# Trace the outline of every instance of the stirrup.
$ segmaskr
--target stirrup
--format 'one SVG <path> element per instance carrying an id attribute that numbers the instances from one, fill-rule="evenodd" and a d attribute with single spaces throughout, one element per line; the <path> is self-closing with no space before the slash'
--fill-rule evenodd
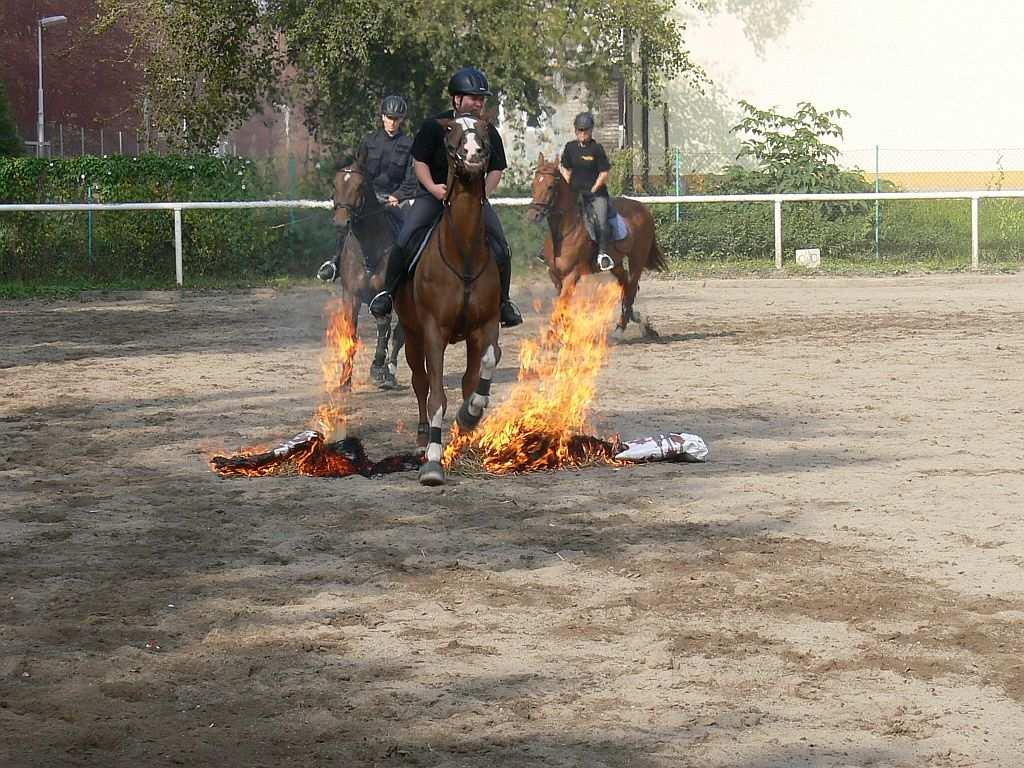
<path id="1" fill-rule="evenodd" d="M 333 260 L 327 260 L 319 268 L 316 277 L 319 280 L 326 282 L 330 282 L 336 279 L 337 275 L 337 268 Z"/>
<path id="2" fill-rule="evenodd" d="M 386 317 L 391 314 L 393 307 L 393 301 L 389 292 L 385 290 L 380 292 L 371 299 L 368 306 L 371 313 L 374 317 L 381 318 Z"/>
<path id="3" fill-rule="evenodd" d="M 611 256 L 604 252 L 598 253 L 597 264 L 601 271 L 609 271 L 614 267 L 615 263 Z"/>
<path id="4" fill-rule="evenodd" d="M 516 304 L 510 299 L 502 301 L 500 309 L 501 321 L 500 323 L 502 327 L 512 327 L 520 325 L 523 321 L 521 312 Z M 504 317 L 506 308 L 508 308 L 510 315 L 508 318 Z"/>

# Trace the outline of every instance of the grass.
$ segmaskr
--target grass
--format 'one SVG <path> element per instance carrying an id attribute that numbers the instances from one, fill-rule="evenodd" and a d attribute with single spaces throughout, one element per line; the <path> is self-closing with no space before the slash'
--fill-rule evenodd
<path id="1" fill-rule="evenodd" d="M 163 279 L 141 278 L 103 282 L 87 280 L 72 280 L 64 282 L 48 282 L 0 281 L 0 299 L 60 299 L 75 298 L 84 293 L 93 291 L 111 293 L 126 291 L 175 291 L 180 289 L 172 280 Z M 183 288 L 190 291 L 217 290 L 244 290 L 256 288 L 271 288 L 284 290 L 298 286 L 324 285 L 312 278 L 284 275 L 280 276 L 241 278 L 232 277 L 226 278 L 204 277 L 187 280 Z"/>
<path id="2" fill-rule="evenodd" d="M 825 255 L 820 269 L 808 269 L 797 266 L 790 256 L 782 270 L 776 270 L 773 261 L 765 259 L 738 259 L 714 258 L 695 260 L 670 259 L 666 279 L 773 278 L 827 276 L 878 277 L 966 272 L 970 271 L 970 256 L 958 257 L 939 256 L 907 258 L 830 259 Z M 103 282 L 95 280 L 37 281 L 0 281 L 0 300 L 27 299 L 74 299 L 84 292 L 159 291 L 179 291 L 173 279 L 151 277 Z M 186 279 L 184 289 L 190 291 L 219 290 L 244 290 L 258 288 L 286 289 L 324 285 L 311 276 L 281 275 L 272 276 L 220 277 L 206 276 Z M 987 258 L 983 252 L 980 271 L 984 274 L 1012 274 L 1024 271 L 1024 261 L 1011 258 Z M 513 262 L 516 277 L 529 276 L 538 279 L 546 279 L 546 268 L 535 260 L 520 257 Z"/>

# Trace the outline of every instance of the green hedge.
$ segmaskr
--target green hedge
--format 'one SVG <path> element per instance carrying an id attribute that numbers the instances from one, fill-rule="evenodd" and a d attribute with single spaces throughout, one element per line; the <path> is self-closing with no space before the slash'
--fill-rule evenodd
<path id="1" fill-rule="evenodd" d="M 769 203 L 701 203 L 680 206 L 680 217 L 677 223 L 674 204 L 653 207 L 659 242 L 669 259 L 686 262 L 713 261 L 774 261 L 773 205 Z M 882 261 L 907 264 L 948 263 L 969 264 L 971 242 L 970 203 L 966 200 L 909 200 L 880 202 L 878 255 Z M 788 260 L 797 248 L 821 248 L 823 261 L 834 263 L 876 262 L 875 204 L 868 201 L 838 212 L 820 203 L 786 203 L 783 207 L 783 247 Z M 979 215 L 981 260 L 983 264 L 1018 265 L 1024 258 L 1024 200 L 981 200 Z"/>
<path id="2" fill-rule="evenodd" d="M 0 158 L 0 202 L 142 202 L 248 200 L 281 197 L 273 175 L 245 158 L 117 156 L 62 159 Z M 91 279 L 102 281 L 131 278 L 174 279 L 173 219 L 169 211 L 128 211 L 122 212 L 0 213 L 0 279 L 21 281 Z M 311 273 L 334 244 L 329 216 L 320 211 L 272 209 L 185 211 L 183 212 L 184 265 L 186 276 L 239 277 L 276 275 L 293 270 Z M 303 182 L 317 198 L 328 196 L 319 177 Z"/>

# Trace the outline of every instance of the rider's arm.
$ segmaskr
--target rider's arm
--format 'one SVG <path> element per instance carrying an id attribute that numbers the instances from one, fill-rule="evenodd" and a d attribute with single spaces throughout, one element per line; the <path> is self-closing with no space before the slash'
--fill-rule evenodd
<path id="1" fill-rule="evenodd" d="M 402 183 L 392 194 L 396 199 L 400 202 L 414 198 L 418 189 L 417 178 L 414 172 L 414 162 L 410 155 L 407 159 L 405 174 Z"/>
<path id="2" fill-rule="evenodd" d="M 608 157 L 600 143 L 595 145 L 595 153 L 597 156 L 597 168 L 599 172 L 597 177 L 590 191 L 595 194 L 605 187 L 609 176 L 610 164 Z"/>
<path id="3" fill-rule="evenodd" d="M 442 191 L 441 197 L 438 197 L 438 190 L 444 190 L 445 185 L 435 184 L 432 178 L 429 166 L 425 163 L 418 160 L 413 160 L 413 166 L 414 172 L 421 185 L 431 193 L 435 198 L 442 199 L 444 195 Z"/>
<path id="4" fill-rule="evenodd" d="M 488 172 L 485 181 L 485 195 L 489 198 L 500 183 L 503 174 L 503 170 L 493 170 Z"/>
<path id="5" fill-rule="evenodd" d="M 566 183 L 571 183 L 572 170 L 567 163 L 571 163 L 571 142 L 568 142 L 564 148 L 560 156 L 558 168 L 561 175 Z"/>

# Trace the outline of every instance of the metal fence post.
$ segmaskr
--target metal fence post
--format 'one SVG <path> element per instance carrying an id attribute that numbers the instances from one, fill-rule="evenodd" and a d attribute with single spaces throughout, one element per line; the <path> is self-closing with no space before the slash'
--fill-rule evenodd
<path id="1" fill-rule="evenodd" d="M 182 209 L 178 207 L 173 208 L 174 220 L 175 259 L 176 281 L 180 288 L 183 284 L 183 264 L 182 241 Z"/>
<path id="2" fill-rule="evenodd" d="M 87 214 L 88 248 L 89 259 L 91 268 L 95 271 L 95 262 L 93 242 L 94 241 L 93 234 L 94 221 L 93 218 L 94 215 L 92 210 L 89 210 Z M 93 202 L 92 197 L 92 188 L 90 184 L 87 188 L 87 203 L 91 204 Z"/>
<path id="3" fill-rule="evenodd" d="M 783 265 L 782 234 L 782 198 L 777 196 L 774 202 L 774 230 L 775 252 L 775 265 L 776 269 L 782 269 Z"/>
<path id="4" fill-rule="evenodd" d="M 880 201 L 876 199 L 875 204 L 875 231 L 874 229 L 876 258 L 880 260 Z M 880 180 L 879 145 L 875 146 L 875 162 L 876 167 L 875 182 L 875 193 L 880 193 Z"/>
<path id="5" fill-rule="evenodd" d="M 979 197 L 974 195 L 971 199 L 971 217 L 972 239 L 972 248 L 971 269 L 976 272 L 980 267 L 979 238 Z"/>
<path id="6" fill-rule="evenodd" d="M 680 196 L 680 181 L 681 159 L 681 148 L 677 147 L 675 150 L 675 161 L 674 165 L 675 181 L 675 192 L 676 196 Z M 676 203 L 675 208 L 675 221 L 680 222 L 680 207 L 679 203 Z"/>

